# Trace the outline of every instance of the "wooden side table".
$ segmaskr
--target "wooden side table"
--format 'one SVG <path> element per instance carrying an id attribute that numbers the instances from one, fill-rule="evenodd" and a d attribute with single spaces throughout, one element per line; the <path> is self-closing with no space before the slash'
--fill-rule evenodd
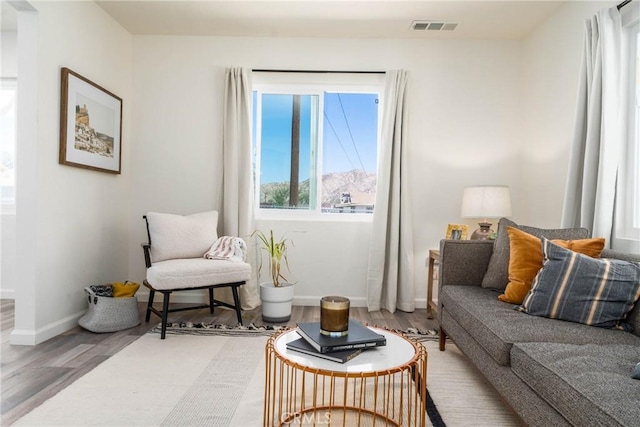
<path id="1" fill-rule="evenodd" d="M 284 330 L 276 333 L 268 339 L 265 349 L 266 363 L 263 426 L 315 425 L 358 426 L 362 425 L 407 426 L 426 426 L 427 376 L 427 351 L 421 343 L 396 333 L 382 329 L 369 327 L 376 332 L 385 335 L 387 342 L 386 346 L 369 349 L 345 363 L 341 364 L 287 349 L 286 343 L 300 337 L 295 330 Z"/>
<path id="2" fill-rule="evenodd" d="M 427 261 L 428 272 L 427 273 L 427 303 L 426 310 L 428 319 L 433 319 L 436 312 L 437 314 L 438 306 L 433 300 L 434 269 L 434 266 L 439 263 L 440 254 L 438 250 L 429 250 L 429 255 Z"/>

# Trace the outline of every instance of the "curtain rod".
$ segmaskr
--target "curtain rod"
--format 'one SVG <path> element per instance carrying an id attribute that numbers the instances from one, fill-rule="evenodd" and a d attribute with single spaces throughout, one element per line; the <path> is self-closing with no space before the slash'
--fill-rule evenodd
<path id="1" fill-rule="evenodd" d="M 293 70 L 271 69 L 252 69 L 253 72 L 263 72 L 286 73 L 322 73 L 331 74 L 335 73 L 342 74 L 385 74 L 385 71 L 347 71 L 325 70 Z"/>
<path id="2" fill-rule="evenodd" d="M 618 3 L 617 8 L 619 10 L 623 7 L 630 3 L 631 3 L 632 0 L 626 0 L 622 1 L 619 5 Z"/>

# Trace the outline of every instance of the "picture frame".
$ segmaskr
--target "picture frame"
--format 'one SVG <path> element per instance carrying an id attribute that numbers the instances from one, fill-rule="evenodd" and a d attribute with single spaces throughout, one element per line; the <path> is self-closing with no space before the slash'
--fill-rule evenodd
<path id="1" fill-rule="evenodd" d="M 122 99 L 116 95 L 68 68 L 61 68 L 60 140 L 59 163 L 65 165 L 115 174 L 121 174 L 122 122 Z"/>
<path id="2" fill-rule="evenodd" d="M 445 239 L 452 240 L 466 240 L 468 237 L 468 225 L 464 224 L 448 224 L 446 235 Z"/>

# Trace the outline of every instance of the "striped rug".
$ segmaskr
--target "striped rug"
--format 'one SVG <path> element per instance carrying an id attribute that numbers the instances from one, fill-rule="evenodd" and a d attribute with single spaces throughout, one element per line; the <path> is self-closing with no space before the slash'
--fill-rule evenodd
<path id="1" fill-rule="evenodd" d="M 209 335 L 228 336 L 255 336 L 260 335 L 269 336 L 278 331 L 289 328 L 295 328 L 291 326 L 265 325 L 257 326 L 252 323 L 246 326 L 231 326 L 223 324 L 200 323 L 184 322 L 168 322 L 166 333 L 171 334 Z M 425 330 L 414 328 L 409 328 L 405 330 L 390 329 L 391 331 L 405 335 L 418 341 L 434 340 L 438 340 L 438 330 L 434 329 L 429 329 Z M 161 333 L 161 327 L 159 323 L 149 332 L 156 333 Z"/>

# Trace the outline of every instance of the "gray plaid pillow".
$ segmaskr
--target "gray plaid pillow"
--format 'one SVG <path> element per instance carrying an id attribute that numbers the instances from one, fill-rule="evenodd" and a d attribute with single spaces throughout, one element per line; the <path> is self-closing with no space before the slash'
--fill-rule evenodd
<path id="1" fill-rule="evenodd" d="M 596 259 L 561 247 L 542 237 L 542 249 L 544 257 L 543 267 L 533 281 L 531 289 L 518 310 L 532 315 L 575 322 L 593 326 L 631 331 L 633 327 L 624 321 L 640 297 L 640 263 L 636 263 L 611 259 Z"/>
<path id="2" fill-rule="evenodd" d="M 510 247 L 507 227 L 511 226 L 540 238 L 545 237 L 549 239 L 557 239 L 568 240 L 585 239 L 590 237 L 589 229 L 583 228 L 553 229 L 544 229 L 523 225 L 519 225 L 512 221 L 506 218 L 501 218 L 499 222 L 497 236 L 495 241 L 492 255 L 489 262 L 488 268 L 481 285 L 482 287 L 504 291 L 509 281 L 508 276 L 508 271 L 510 252 Z"/>

